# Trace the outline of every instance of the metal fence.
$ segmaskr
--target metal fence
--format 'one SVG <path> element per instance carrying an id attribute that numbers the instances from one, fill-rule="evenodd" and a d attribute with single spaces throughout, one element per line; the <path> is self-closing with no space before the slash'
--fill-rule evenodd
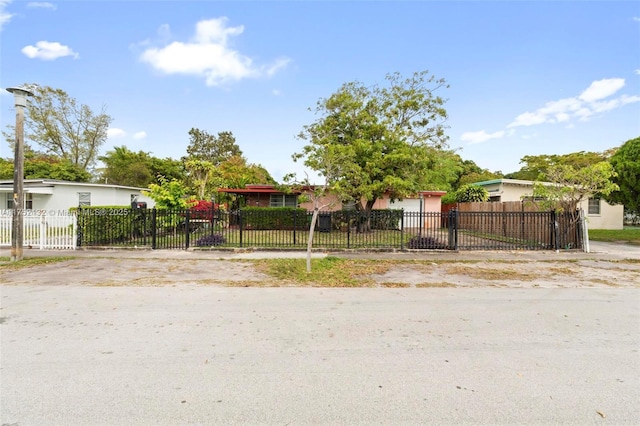
<path id="1" fill-rule="evenodd" d="M 462 212 L 454 210 L 445 213 L 433 212 L 414 212 L 399 210 L 375 210 L 367 214 L 355 211 L 320 212 L 314 230 L 313 247 L 331 249 L 400 249 L 485 250 L 524 250 L 581 249 L 583 245 L 579 217 L 574 214 L 558 214 L 551 212 Z M 234 211 L 212 210 L 208 211 L 141 209 L 117 209 L 81 209 L 78 213 L 78 246 L 94 246 L 147 247 L 155 249 L 220 248 L 263 248 L 306 249 L 313 214 L 302 209 Z"/>
<path id="2" fill-rule="evenodd" d="M 23 216 L 23 246 L 28 248 L 51 249 L 75 249 L 77 238 L 76 215 L 72 212 L 65 210 L 21 210 L 19 214 Z M 7 210 L 0 210 L 0 246 L 11 246 L 12 235 L 13 231 L 13 218 L 14 212 L 11 208 Z"/>

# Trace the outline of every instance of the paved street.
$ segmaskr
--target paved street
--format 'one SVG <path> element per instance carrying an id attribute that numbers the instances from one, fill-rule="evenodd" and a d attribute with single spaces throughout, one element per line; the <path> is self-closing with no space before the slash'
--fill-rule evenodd
<path id="1" fill-rule="evenodd" d="M 640 420 L 640 292 L 637 288 L 565 289 L 497 289 L 451 288 L 417 289 L 235 288 L 183 285 L 155 287 L 19 286 L 1 286 L 0 424 L 17 425 L 336 424 L 638 424 Z"/>

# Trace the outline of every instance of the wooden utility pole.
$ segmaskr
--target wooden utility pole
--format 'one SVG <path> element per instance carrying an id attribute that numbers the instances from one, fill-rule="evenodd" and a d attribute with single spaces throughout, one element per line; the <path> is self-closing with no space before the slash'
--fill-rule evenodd
<path id="1" fill-rule="evenodd" d="M 15 262 L 23 259 L 23 237 L 24 203 L 23 183 L 24 175 L 24 109 L 27 105 L 26 96 L 33 96 L 32 92 L 24 88 L 15 87 L 5 89 L 14 95 L 16 115 L 14 158 L 14 178 L 12 232 L 11 240 L 12 244 L 11 251 L 11 261 Z"/>

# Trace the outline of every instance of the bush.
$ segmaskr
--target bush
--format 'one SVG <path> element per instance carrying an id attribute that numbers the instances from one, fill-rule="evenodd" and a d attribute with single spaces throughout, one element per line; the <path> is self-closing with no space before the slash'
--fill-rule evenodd
<path id="1" fill-rule="evenodd" d="M 222 245 L 226 243 L 226 238 L 221 234 L 217 233 L 210 235 L 204 236 L 197 240 L 196 246 L 201 247 L 205 247 L 218 246 Z"/>
<path id="2" fill-rule="evenodd" d="M 447 248 L 445 244 L 439 242 L 439 241 L 432 237 L 418 236 L 414 236 L 408 243 L 408 248 L 413 249 L 445 249 Z"/>
<path id="3" fill-rule="evenodd" d="M 242 220 L 244 229 L 262 230 L 283 230 L 294 229 L 294 223 L 296 229 L 309 229 L 311 216 L 306 209 L 289 207 L 246 207 L 241 210 Z"/>
<path id="4" fill-rule="evenodd" d="M 114 242 L 121 242 L 126 241 L 136 236 L 140 236 L 147 233 L 152 221 L 145 221 L 146 210 L 142 209 L 133 209 L 129 206 L 85 206 L 76 208 L 69 209 L 78 213 L 78 230 L 82 237 L 82 244 L 91 245 L 110 244 Z"/>
<path id="5" fill-rule="evenodd" d="M 455 193 L 455 197 L 457 202 L 485 202 L 489 200 L 489 194 L 487 190 L 483 187 L 476 185 L 471 184 L 467 184 L 460 187 Z"/>

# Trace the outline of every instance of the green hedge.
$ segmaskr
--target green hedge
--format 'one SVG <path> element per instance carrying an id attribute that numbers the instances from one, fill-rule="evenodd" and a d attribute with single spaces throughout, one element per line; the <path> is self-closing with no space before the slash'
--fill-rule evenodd
<path id="1" fill-rule="evenodd" d="M 286 229 L 294 229 L 294 222 L 296 229 L 308 229 L 311 221 L 311 216 L 305 208 L 282 207 L 246 207 L 241 209 L 242 223 L 244 229 L 263 230 Z"/>
<path id="2" fill-rule="evenodd" d="M 371 229 L 382 230 L 395 230 L 399 229 L 399 224 L 403 214 L 403 209 L 373 209 L 369 215 Z M 340 210 L 332 213 L 332 227 L 335 229 L 340 229 L 342 224 L 349 222 L 351 226 L 360 223 L 366 222 L 367 218 L 364 213 L 354 210 Z"/>
<path id="3" fill-rule="evenodd" d="M 143 235 L 150 232 L 151 224 L 151 220 L 147 217 L 148 211 L 145 209 L 133 209 L 129 206 L 89 206 L 74 208 L 70 210 L 78 212 L 77 218 L 78 230 L 81 235 L 81 245 L 94 245 L 111 244 L 115 242 L 124 242 Z"/>

